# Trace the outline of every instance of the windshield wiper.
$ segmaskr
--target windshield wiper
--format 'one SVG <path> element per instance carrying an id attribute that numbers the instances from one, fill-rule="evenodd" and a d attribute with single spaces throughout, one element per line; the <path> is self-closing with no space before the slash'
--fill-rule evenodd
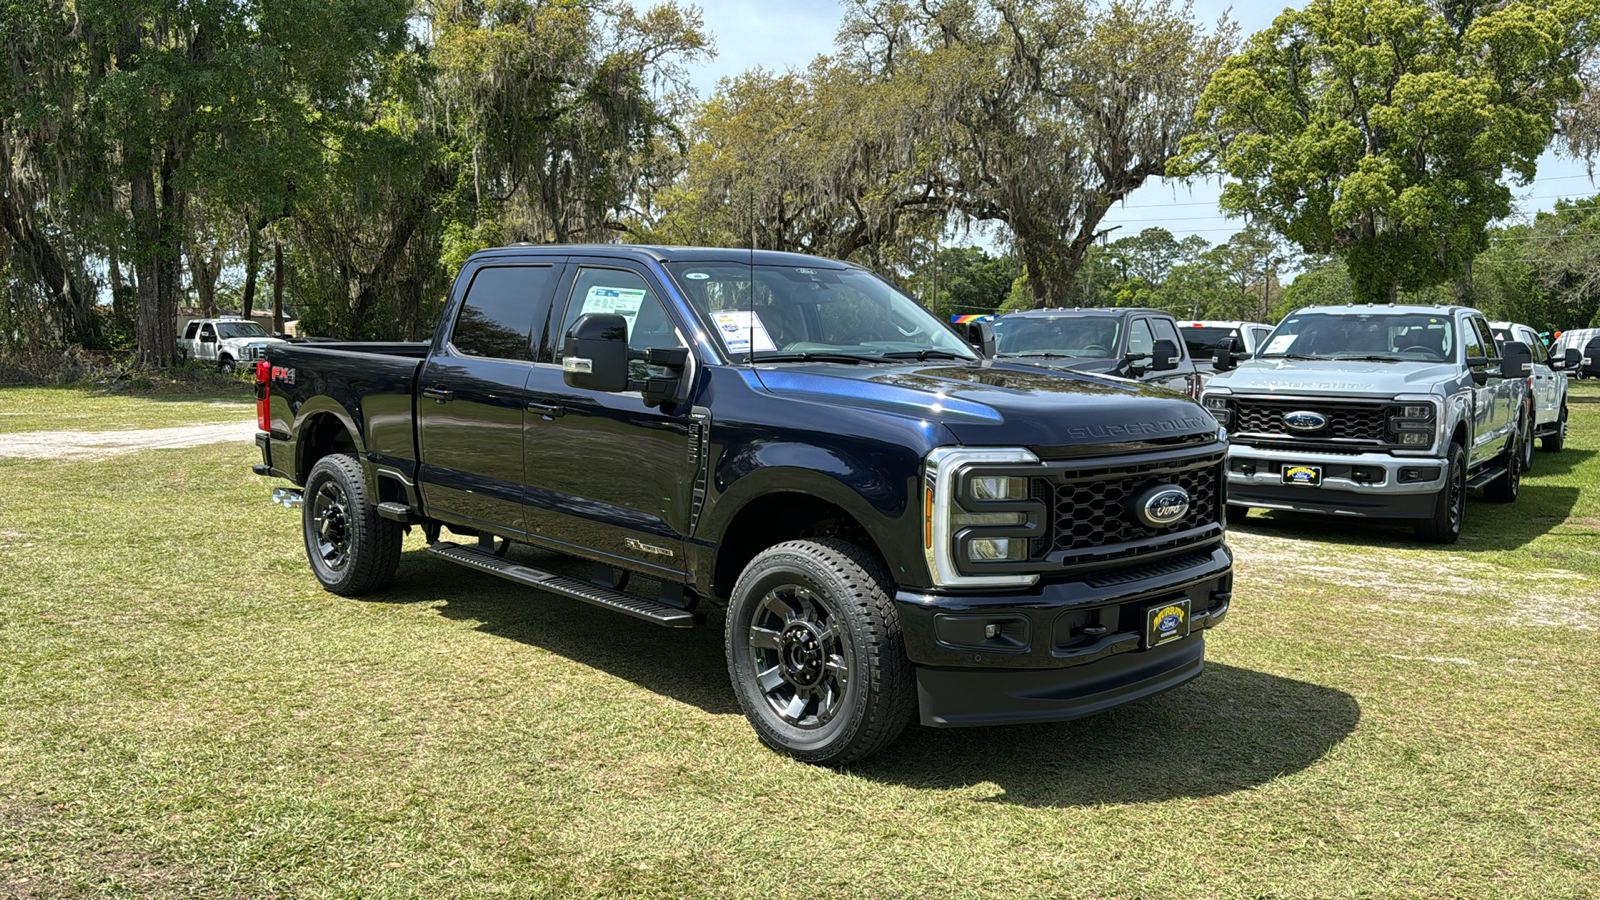
<path id="1" fill-rule="evenodd" d="M 1333 358 L 1329 357 L 1295 354 L 1282 353 L 1278 354 L 1263 355 L 1263 358 L 1274 359 L 1272 358 L 1298 360 L 1327 361 Z"/>
<path id="2" fill-rule="evenodd" d="M 1046 351 L 1025 351 L 1027 352 L 1005 353 L 998 353 L 997 356 L 1007 358 L 1075 358 L 1074 354 L 1061 353 Z"/>
<path id="3" fill-rule="evenodd" d="M 882 362 L 881 358 L 876 356 L 825 351 L 808 351 L 780 352 L 761 351 L 752 356 L 753 362 L 835 362 L 857 364 L 864 362 Z"/>
<path id="4" fill-rule="evenodd" d="M 923 361 L 929 359 L 949 359 L 970 360 L 970 357 L 947 350 L 931 348 L 926 348 L 914 351 L 900 351 L 888 352 L 881 354 L 881 358 L 894 360 L 907 359 L 914 359 L 918 361 Z"/>
<path id="5" fill-rule="evenodd" d="M 1356 356 L 1342 356 L 1334 357 L 1335 360 L 1394 362 L 1398 362 L 1409 361 L 1394 356 L 1376 355 L 1358 355 Z"/>

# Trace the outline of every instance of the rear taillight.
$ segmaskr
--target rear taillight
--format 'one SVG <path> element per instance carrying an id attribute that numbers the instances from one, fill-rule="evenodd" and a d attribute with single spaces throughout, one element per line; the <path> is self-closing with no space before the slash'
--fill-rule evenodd
<path id="1" fill-rule="evenodd" d="M 270 406 L 270 388 L 271 366 L 266 360 L 256 362 L 256 399 L 257 422 L 260 431 L 271 431 Z"/>

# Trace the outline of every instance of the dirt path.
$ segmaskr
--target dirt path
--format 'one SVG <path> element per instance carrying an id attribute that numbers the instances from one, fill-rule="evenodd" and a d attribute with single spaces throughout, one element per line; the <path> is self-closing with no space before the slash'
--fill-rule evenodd
<path id="1" fill-rule="evenodd" d="M 62 431 L 42 431 L 0 435 L 0 458 L 61 459 L 96 459 L 139 450 L 188 447 L 217 443 L 253 441 L 257 426 L 252 421 L 222 424 L 186 426 L 110 432 Z"/>

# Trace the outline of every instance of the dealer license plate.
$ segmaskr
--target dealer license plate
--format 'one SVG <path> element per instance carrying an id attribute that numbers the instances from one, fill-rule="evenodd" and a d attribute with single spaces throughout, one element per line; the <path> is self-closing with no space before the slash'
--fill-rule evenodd
<path id="1" fill-rule="evenodd" d="M 1322 467 L 1306 465 L 1285 465 L 1282 470 L 1282 483 L 1292 485 L 1319 486 L 1322 479 Z"/>
<path id="2" fill-rule="evenodd" d="M 1186 637 L 1190 631 L 1190 600 L 1186 598 L 1160 603 L 1147 609 L 1147 623 L 1145 635 L 1145 649 L 1153 648 Z"/>

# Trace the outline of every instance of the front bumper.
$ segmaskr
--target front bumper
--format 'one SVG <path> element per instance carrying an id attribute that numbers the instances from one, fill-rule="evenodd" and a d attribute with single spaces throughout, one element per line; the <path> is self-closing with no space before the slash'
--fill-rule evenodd
<path id="1" fill-rule="evenodd" d="M 1396 456 L 1385 453 L 1336 454 L 1261 448 L 1236 443 L 1230 447 L 1228 461 L 1228 500 L 1232 503 L 1256 507 L 1347 516 L 1386 518 L 1424 518 L 1432 513 L 1435 497 L 1446 485 L 1447 460 L 1421 456 Z M 1320 466 L 1323 481 L 1318 487 L 1283 483 L 1285 465 Z"/>
<path id="2" fill-rule="evenodd" d="M 1220 622 L 1230 609 L 1232 584 L 1231 553 L 1220 544 L 1177 557 L 1108 572 L 1079 575 L 1073 580 L 1046 580 L 1026 591 L 994 596 L 932 594 L 900 590 L 895 599 L 908 656 L 917 667 L 921 720 L 924 725 L 947 726 L 1056 721 L 1079 717 L 1158 693 L 1199 675 L 1204 651 L 1204 631 Z M 1190 635 L 1154 649 L 1143 649 L 1146 612 L 1152 605 L 1187 598 L 1190 603 Z"/>

